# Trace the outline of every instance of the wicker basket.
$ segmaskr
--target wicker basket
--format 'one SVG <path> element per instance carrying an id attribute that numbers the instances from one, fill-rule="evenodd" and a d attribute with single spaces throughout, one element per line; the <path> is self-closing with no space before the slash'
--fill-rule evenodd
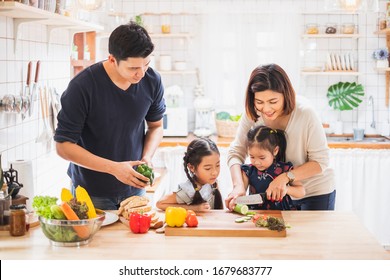
<path id="1" fill-rule="evenodd" d="M 222 120 L 216 120 L 216 127 L 218 136 L 223 137 L 230 138 L 234 138 L 236 135 L 237 130 L 239 123 L 238 121 Z"/>

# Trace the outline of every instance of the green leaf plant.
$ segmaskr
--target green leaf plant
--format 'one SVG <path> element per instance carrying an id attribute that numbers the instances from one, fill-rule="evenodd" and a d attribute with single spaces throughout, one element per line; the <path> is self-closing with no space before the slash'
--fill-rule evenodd
<path id="1" fill-rule="evenodd" d="M 348 110 L 352 110 L 358 107 L 362 101 L 362 96 L 363 98 L 365 93 L 363 86 L 355 82 L 349 83 L 351 82 L 341 82 L 334 84 L 329 87 L 327 93 L 327 97 L 329 100 L 329 106 L 336 110 L 343 111 Z"/>

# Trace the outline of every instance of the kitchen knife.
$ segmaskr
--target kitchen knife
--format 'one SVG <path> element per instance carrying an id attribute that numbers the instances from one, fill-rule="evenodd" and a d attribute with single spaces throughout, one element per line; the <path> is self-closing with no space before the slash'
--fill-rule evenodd
<path id="1" fill-rule="evenodd" d="M 36 64 L 35 76 L 34 83 L 32 90 L 32 91 L 29 96 L 30 100 L 30 103 L 29 116 L 32 116 L 34 105 L 34 101 L 36 98 L 36 93 L 38 85 L 39 72 L 40 68 L 40 61 L 38 60 Z"/>
<path id="2" fill-rule="evenodd" d="M 25 118 L 26 114 L 30 107 L 30 92 L 31 74 L 32 63 L 31 61 L 28 63 L 26 84 L 24 92 L 22 91 L 21 97 L 22 101 L 22 107 L 21 111 L 22 113 L 21 115 L 23 120 Z"/>
<path id="3" fill-rule="evenodd" d="M 265 193 L 259 193 L 261 194 L 257 194 L 245 196 L 241 196 L 236 198 L 236 203 L 239 204 L 251 205 L 254 204 L 261 204 L 264 202 L 265 198 Z"/>

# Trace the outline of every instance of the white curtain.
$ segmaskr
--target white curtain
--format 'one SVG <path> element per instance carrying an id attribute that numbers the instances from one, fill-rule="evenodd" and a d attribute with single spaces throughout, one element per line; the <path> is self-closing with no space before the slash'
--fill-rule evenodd
<path id="1" fill-rule="evenodd" d="M 336 200 L 336 211 L 352 211 L 359 217 L 362 222 L 374 235 L 381 244 L 386 246 L 390 246 L 390 185 L 389 181 L 390 169 L 390 150 L 349 149 L 331 149 L 330 157 L 332 166 L 335 172 Z"/>
<path id="2" fill-rule="evenodd" d="M 209 6 L 206 13 L 202 15 L 200 32 L 201 42 L 201 55 L 199 59 L 201 79 L 204 83 L 206 95 L 214 99 L 216 110 L 228 110 L 238 113 L 243 112 L 245 91 L 250 74 L 255 67 L 262 64 L 276 63 L 283 67 L 291 78 L 295 88 L 299 88 L 299 76 L 300 64 L 299 49 L 301 29 L 300 18 L 298 12 L 292 10 L 283 12 L 283 7 L 276 18 L 274 13 L 255 5 L 252 10 L 246 6 L 245 10 L 239 6 L 231 7 L 232 2 L 227 2 L 225 10 L 221 10 L 221 5 L 216 10 Z"/>

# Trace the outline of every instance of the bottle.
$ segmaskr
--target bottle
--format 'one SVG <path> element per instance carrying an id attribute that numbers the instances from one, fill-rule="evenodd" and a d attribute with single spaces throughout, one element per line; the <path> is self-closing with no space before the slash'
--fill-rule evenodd
<path id="1" fill-rule="evenodd" d="M 20 204 L 16 205 L 11 205 L 10 208 L 11 209 L 10 216 L 10 234 L 13 236 L 21 236 L 25 235 L 26 231 L 26 213 L 25 208 L 27 207 L 23 204 Z"/>

